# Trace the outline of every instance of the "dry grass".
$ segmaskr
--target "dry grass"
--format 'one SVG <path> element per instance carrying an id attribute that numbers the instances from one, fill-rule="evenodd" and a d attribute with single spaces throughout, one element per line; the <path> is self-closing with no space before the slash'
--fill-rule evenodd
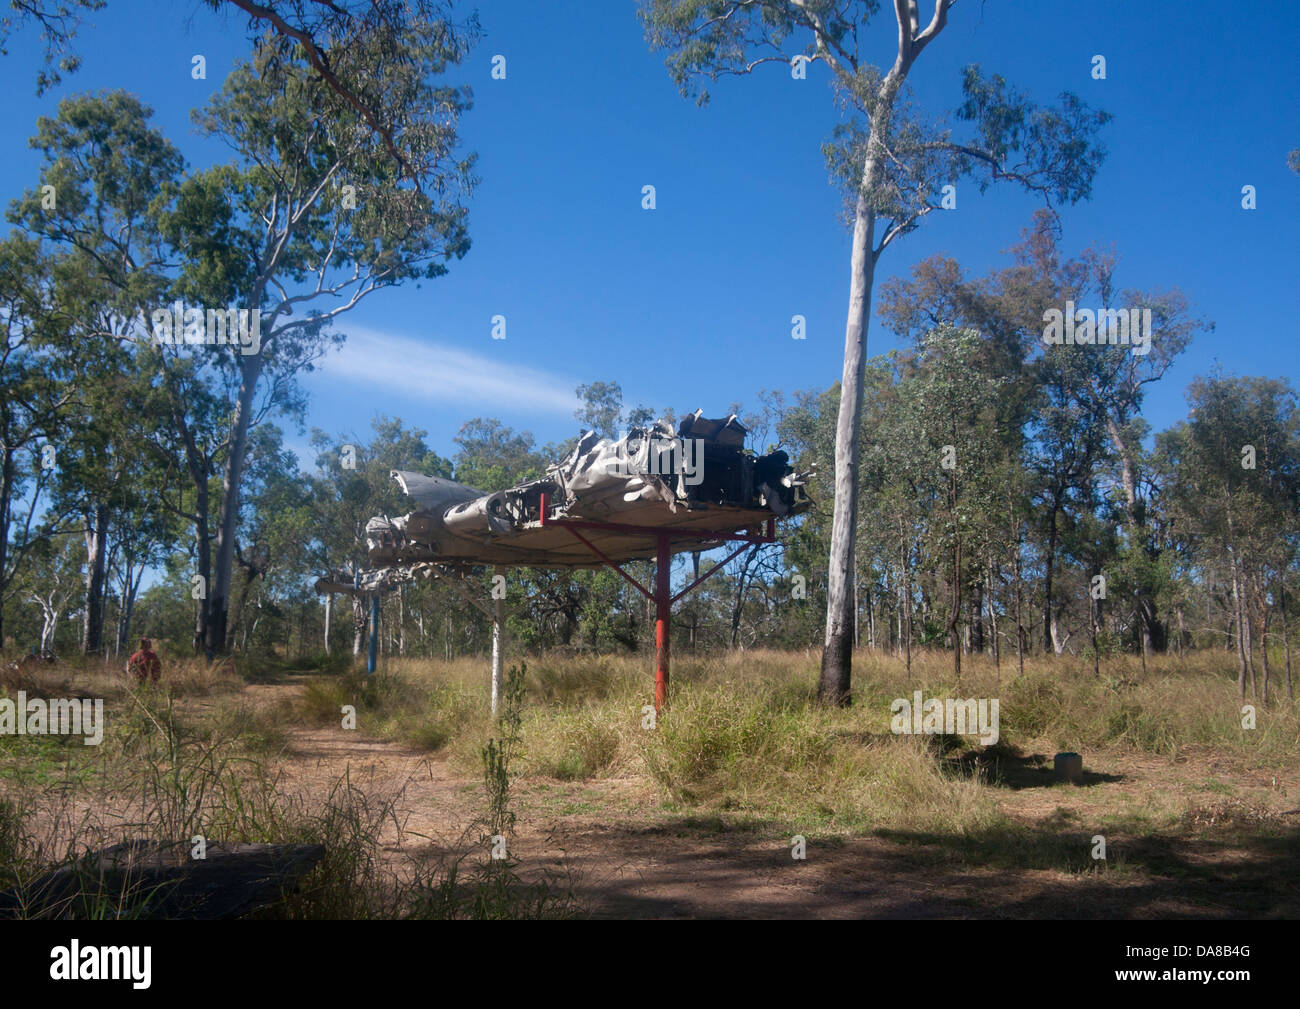
<path id="1" fill-rule="evenodd" d="M 675 658 L 671 704 L 650 728 L 651 661 L 645 656 L 545 656 L 529 663 L 515 773 L 525 794 L 554 782 L 629 783 L 669 814 L 700 822 L 723 817 L 732 825 L 776 835 L 938 838 L 965 859 L 1093 872 L 1066 814 L 1056 830 L 1029 829 L 1003 802 L 1013 776 L 1047 776 L 1042 757 L 1066 749 L 1087 753 L 1089 767 L 1121 759 L 1175 762 L 1199 753 L 1240 772 L 1294 765 L 1300 746 L 1300 720 L 1294 702 L 1255 703 L 1257 727 L 1244 730 L 1231 663 L 1221 652 L 1155 659 L 1144 676 L 1138 659 L 1109 659 L 1098 678 L 1081 659 L 1034 658 L 1021 678 L 981 657 L 966 660 L 960 686 L 953 680 L 949 655 L 917 652 L 910 675 L 897 658 L 864 652 L 856 656 L 854 704 L 830 711 L 815 704 L 816 654 L 752 651 Z M 267 666 L 168 662 L 162 686 L 137 687 L 118 671 L 74 663 L 38 669 L 21 684 L 29 696 L 103 697 L 110 727 L 100 748 L 57 737 L 0 738 L 0 862 L 14 875 L 132 835 L 260 840 L 325 840 L 334 854 L 287 913 L 296 917 L 461 915 L 467 878 L 458 861 L 411 864 L 399 883 L 380 872 L 380 824 L 393 814 L 395 797 L 368 794 L 347 780 L 336 783 L 329 797 L 287 794 L 274 769 L 296 727 L 337 725 L 343 705 L 355 707 L 359 734 L 441 754 L 464 776 L 480 775 L 482 748 L 494 728 L 488 709 L 487 662 L 469 657 L 452 662 L 390 659 L 379 676 L 313 671 L 292 699 L 251 704 L 246 686 L 284 672 Z M 1127 809 L 1094 810 L 1103 828 L 1130 835 L 1278 832 L 1288 828 L 1274 809 L 1236 796 L 1185 801 L 1156 792 L 1133 796 Z M 1001 741 L 985 749 L 972 737 L 893 735 L 889 703 L 919 690 L 927 698 L 998 698 Z M 89 815 L 97 795 L 131 796 L 131 830 L 105 830 Z M 502 895 L 493 914 L 528 913 Z"/>
<path id="2" fill-rule="evenodd" d="M 452 736 L 430 736 L 443 711 L 455 708 L 454 693 L 435 685 L 412 685 L 400 677 L 369 678 L 347 674 L 314 679 L 296 702 L 253 703 L 245 679 L 264 681 L 269 670 L 191 660 L 166 664 L 162 683 L 139 683 L 98 663 L 71 663 L 45 667 L 0 692 L 0 698 L 21 690 L 29 697 L 103 699 L 107 725 L 101 745 L 87 747 L 81 737 L 0 735 L 0 891 L 21 892 L 51 867 L 75 865 L 84 854 L 136 836 L 189 843 L 195 835 L 229 842 L 320 843 L 327 854 L 294 895 L 268 915 L 287 918 L 502 917 L 569 917 L 577 912 L 569 893 L 557 876 L 507 877 L 492 860 L 468 858 L 477 820 L 451 851 L 409 850 L 396 871 L 389 856 L 386 830 L 400 818 L 400 793 L 361 787 L 347 775 L 332 783 L 326 795 L 287 787 L 277 767 L 293 727 L 337 717 L 338 703 L 353 703 L 362 712 L 402 712 L 368 719 L 376 734 L 408 731 L 438 747 Z M 71 911 L 77 917 L 131 917 L 146 894 L 96 894 Z M 22 915 L 37 918 L 58 909 L 27 905 Z M 406 710 L 415 699 L 426 703 L 420 711 Z"/>
<path id="3" fill-rule="evenodd" d="M 953 680 L 949 655 L 917 652 L 910 675 L 895 657 L 863 652 L 856 657 L 854 704 L 832 711 L 815 704 L 816 655 L 754 651 L 675 659 L 671 703 L 652 732 L 644 727 L 652 677 L 646 656 L 544 657 L 530 664 L 521 769 L 531 778 L 576 781 L 615 778 L 651 782 L 670 805 L 837 833 L 892 829 L 978 832 L 998 820 L 997 797 L 981 777 L 1000 768 L 999 755 L 1068 750 L 1147 754 L 1174 761 L 1188 752 L 1211 751 L 1247 769 L 1274 766 L 1300 753 L 1300 723 L 1294 703 L 1256 704 L 1256 729 L 1242 729 L 1242 708 L 1228 662 L 1218 653 L 1153 659 L 1144 677 L 1139 659 L 1111 659 L 1096 678 L 1087 662 L 1066 657 L 1030 660 L 1023 678 L 983 657 L 967 658 L 960 686 Z M 378 738 L 400 739 L 447 755 L 468 770 L 490 725 L 487 708 L 487 665 L 481 659 L 451 661 L 394 660 L 369 686 L 345 678 L 322 688 L 321 717 L 335 718 L 339 703 L 359 703 L 364 710 L 359 724 Z M 972 737 L 906 737 L 890 733 L 890 701 L 918 690 L 927 697 L 998 698 L 1001 741 L 988 755 Z"/>

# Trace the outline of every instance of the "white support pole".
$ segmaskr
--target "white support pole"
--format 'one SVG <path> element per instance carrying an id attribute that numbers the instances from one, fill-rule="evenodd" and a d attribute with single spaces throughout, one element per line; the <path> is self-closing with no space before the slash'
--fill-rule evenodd
<path id="1" fill-rule="evenodd" d="M 497 716 L 498 705 L 503 683 L 503 644 L 502 640 L 504 619 L 504 593 L 495 592 L 495 579 L 494 577 L 492 640 L 491 697 L 491 712 L 493 717 Z M 494 570 L 497 576 L 504 576 L 503 569 L 499 565 Z"/>
<path id="2" fill-rule="evenodd" d="M 493 577 L 492 606 L 488 607 L 478 594 L 478 590 L 469 588 L 462 577 L 453 577 L 448 579 L 450 583 L 468 602 L 487 616 L 492 622 L 491 713 L 495 717 L 497 713 L 503 682 L 503 667 L 504 591 L 498 599 Z M 504 579 L 504 569 L 497 565 L 494 569 L 494 576 L 500 576 Z"/>

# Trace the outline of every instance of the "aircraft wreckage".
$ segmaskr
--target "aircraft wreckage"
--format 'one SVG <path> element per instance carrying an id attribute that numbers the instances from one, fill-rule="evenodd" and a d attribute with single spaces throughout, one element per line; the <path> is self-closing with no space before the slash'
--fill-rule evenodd
<path id="1" fill-rule="evenodd" d="M 544 477 L 489 494 L 449 480 L 406 471 L 391 473 L 415 507 L 404 516 L 375 516 L 365 526 L 372 571 L 333 574 L 316 582 L 317 591 L 371 596 L 369 672 L 375 672 L 380 593 L 418 578 L 445 577 L 485 611 L 464 584 L 465 574 L 482 565 L 581 569 L 607 564 L 656 605 L 656 709 L 664 704 L 668 693 L 671 605 L 753 545 L 775 542 L 775 520 L 809 509 L 805 488 L 808 474 L 795 473 L 784 451 L 756 455 L 743 448 L 747 430 L 733 415 L 723 420 L 706 419 L 698 411 L 682 420 L 676 432 L 663 420 L 611 440 L 587 431 L 565 461 L 549 466 Z M 726 543 L 740 543 L 731 554 L 674 594 L 671 583 L 671 557 L 675 552 L 708 550 Z M 493 620 L 492 709 L 495 714 L 501 684 L 503 603 L 494 595 Z M 653 586 L 644 586 L 620 567 L 624 562 L 651 558 L 657 561 Z"/>
<path id="2" fill-rule="evenodd" d="M 758 539 L 774 518 L 798 514 L 810 506 L 805 493 L 806 474 L 795 474 L 783 450 L 757 456 L 743 449 L 747 430 L 734 415 L 723 420 L 706 419 L 698 412 L 683 419 L 676 432 L 664 421 L 633 429 L 615 441 L 587 431 L 566 460 L 549 466 L 544 477 L 490 494 L 444 478 L 397 470 L 391 474 L 412 502 L 412 511 L 400 517 L 376 516 L 366 524 L 367 545 L 373 569 L 353 578 L 341 575 L 319 581 L 318 590 L 379 592 L 439 571 L 485 565 L 584 568 L 658 557 L 660 532 L 670 535 L 671 553 L 707 549 L 736 538 L 741 529 Z"/>

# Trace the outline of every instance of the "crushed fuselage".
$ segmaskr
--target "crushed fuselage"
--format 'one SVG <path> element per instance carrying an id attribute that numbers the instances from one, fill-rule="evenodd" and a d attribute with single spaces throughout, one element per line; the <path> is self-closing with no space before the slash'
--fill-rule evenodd
<path id="1" fill-rule="evenodd" d="M 549 467 L 543 478 L 490 494 L 448 480 L 402 471 L 392 473 L 416 507 L 405 516 L 372 518 L 366 528 L 370 560 L 377 567 L 415 568 L 425 565 L 520 565 L 544 567 L 592 567 L 601 563 L 588 546 L 560 525 L 543 524 L 542 503 L 546 500 L 548 522 L 565 519 L 641 528 L 637 531 L 588 527 L 583 535 L 610 560 L 618 562 L 655 556 L 658 530 L 717 531 L 719 542 L 731 533 L 759 530 L 770 518 L 800 513 L 809 506 L 804 490 L 805 474 L 795 474 L 784 451 L 758 456 L 744 450 L 745 429 L 734 417 L 712 421 L 695 414 L 682 421 L 676 433 L 663 421 L 611 441 L 588 431 L 565 460 Z M 672 551 L 708 549 L 710 540 L 674 538 Z"/>

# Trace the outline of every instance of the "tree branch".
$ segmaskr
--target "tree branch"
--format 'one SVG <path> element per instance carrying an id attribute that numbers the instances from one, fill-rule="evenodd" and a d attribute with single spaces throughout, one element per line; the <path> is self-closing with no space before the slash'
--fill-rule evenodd
<path id="1" fill-rule="evenodd" d="M 327 55 L 321 50 L 313 36 L 308 32 L 294 28 L 271 8 L 246 0 L 227 0 L 256 19 L 268 21 L 281 35 L 299 42 L 302 46 L 309 64 L 318 72 L 329 88 L 351 106 L 380 137 L 389 153 L 418 191 L 422 191 L 419 177 L 399 151 L 390 129 L 381 124 L 373 113 L 353 94 L 352 90 L 341 83 L 329 65 Z"/>

